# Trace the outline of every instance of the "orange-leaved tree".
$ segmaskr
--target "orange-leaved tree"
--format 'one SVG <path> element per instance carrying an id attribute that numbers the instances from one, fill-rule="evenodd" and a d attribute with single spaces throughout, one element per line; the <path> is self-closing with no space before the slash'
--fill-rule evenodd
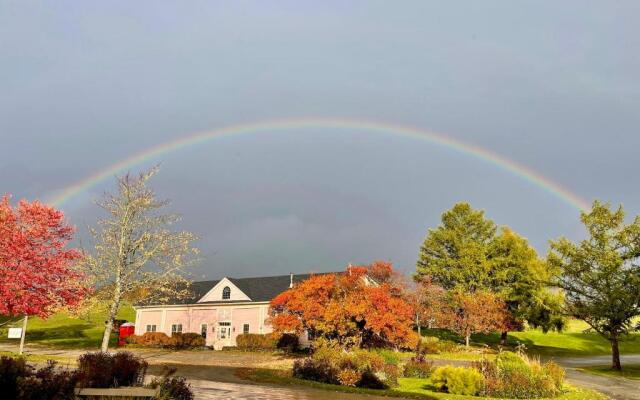
<path id="1" fill-rule="evenodd" d="M 311 339 L 323 339 L 345 347 L 392 347 L 396 348 L 413 347 L 417 338 L 412 328 L 413 316 L 413 307 L 404 297 L 401 289 L 390 280 L 369 276 L 373 266 L 349 266 L 344 273 L 315 275 L 284 292 L 272 300 L 270 310 L 270 322 L 276 332 L 302 332 L 307 331 Z M 391 277 L 393 273 L 392 269 L 383 275 Z M 380 267 L 374 263 L 373 268 Z"/>
<path id="2" fill-rule="evenodd" d="M 481 291 L 470 293 L 455 290 L 447 292 L 447 295 L 442 297 L 444 303 L 437 308 L 439 311 L 436 317 L 438 321 L 438 326 L 442 328 L 447 328 L 465 338 L 465 343 L 468 348 L 471 335 L 475 333 L 482 333 L 501 332 L 509 321 L 509 317 L 505 302 L 499 297 L 491 292 Z"/>

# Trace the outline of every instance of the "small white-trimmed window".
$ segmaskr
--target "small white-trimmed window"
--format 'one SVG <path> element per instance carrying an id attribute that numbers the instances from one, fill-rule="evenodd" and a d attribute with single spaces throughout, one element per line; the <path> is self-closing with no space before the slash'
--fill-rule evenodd
<path id="1" fill-rule="evenodd" d="M 243 334 L 248 334 L 250 331 L 250 324 L 244 324 L 243 327 Z"/>
<path id="2" fill-rule="evenodd" d="M 147 325 L 146 328 L 146 332 L 156 332 L 156 325 Z"/>
<path id="3" fill-rule="evenodd" d="M 228 287 L 224 287 L 222 293 L 222 298 L 223 300 L 227 300 L 230 299 L 230 293 L 231 291 L 229 287 L 227 286 Z"/>
<path id="4" fill-rule="evenodd" d="M 201 336 L 206 339 L 207 335 L 207 324 L 201 324 Z"/>
<path id="5" fill-rule="evenodd" d="M 177 333 L 182 333 L 182 324 L 173 324 L 171 330 L 171 332 L 172 334 Z"/>

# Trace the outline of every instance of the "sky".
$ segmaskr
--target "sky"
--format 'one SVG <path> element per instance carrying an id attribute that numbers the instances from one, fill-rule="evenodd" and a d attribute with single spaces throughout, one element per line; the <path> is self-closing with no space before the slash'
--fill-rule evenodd
<path id="1" fill-rule="evenodd" d="M 271 119 L 310 118 L 347 118 L 408 126 L 436 132 L 498 154 L 534 170 L 588 201 L 596 199 L 624 205 L 630 218 L 640 213 L 640 186 L 637 181 L 640 116 L 640 3 L 636 1 L 416 1 L 230 1 L 154 2 L 0 1 L 0 191 L 14 198 L 49 200 L 73 183 L 148 148 L 201 131 Z M 414 270 L 419 247 L 428 230 L 438 225 L 441 213 L 459 201 L 468 201 L 500 225 L 510 225 L 545 255 L 549 240 L 563 235 L 576 240 L 583 236 L 578 209 L 540 187 L 493 164 L 425 141 L 352 129 L 310 128 L 221 138 L 168 153 L 132 167 L 134 173 L 160 162 L 162 170 L 152 183 L 159 197 L 171 199 L 171 210 L 183 215 L 180 227 L 197 233 L 203 261 L 193 272 L 195 278 L 239 277 L 339 270 L 348 265 L 386 259 L 408 274 Z M 92 201 L 115 187 L 110 178 L 59 205 L 82 239 L 101 213 Z"/>

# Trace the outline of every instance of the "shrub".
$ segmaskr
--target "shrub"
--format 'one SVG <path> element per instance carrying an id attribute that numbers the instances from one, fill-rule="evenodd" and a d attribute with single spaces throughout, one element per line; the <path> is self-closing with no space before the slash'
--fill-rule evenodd
<path id="1" fill-rule="evenodd" d="M 169 339 L 168 346 L 174 349 L 178 350 L 185 349 L 200 348 L 205 346 L 205 339 L 200 334 L 194 333 L 174 333 Z"/>
<path id="2" fill-rule="evenodd" d="M 236 339 L 236 345 L 238 349 L 247 351 L 268 350 L 274 350 L 277 348 L 278 338 L 273 334 L 239 334 Z"/>
<path id="3" fill-rule="evenodd" d="M 370 371 L 366 371 L 361 374 L 361 377 L 356 386 L 361 388 L 378 389 L 384 389 L 388 387 L 378 375 Z"/>
<path id="4" fill-rule="evenodd" d="M 117 385 L 118 386 L 135 386 L 143 384 L 148 366 L 146 361 L 130 352 L 117 352 L 112 355 L 113 363 L 113 378 Z"/>
<path id="5" fill-rule="evenodd" d="M 326 383 L 338 384 L 379 389 L 397 385 L 397 381 L 399 373 L 397 366 L 385 363 L 385 358 L 375 352 L 364 350 L 356 350 L 349 352 L 344 351 L 338 348 L 320 347 L 310 358 L 294 361 L 293 373 L 294 377 Z"/>
<path id="6" fill-rule="evenodd" d="M 56 368 L 56 363 L 53 361 L 48 361 L 46 366 L 38 370 L 31 376 L 19 379 L 17 383 L 18 394 L 17 399 L 55 399 L 70 399 L 74 397 L 74 391 L 77 381 L 77 372 L 68 370 Z"/>
<path id="7" fill-rule="evenodd" d="M 30 376 L 33 374 L 33 368 L 27 364 L 25 358 L 13 358 L 5 356 L 0 357 L 0 393 L 10 399 L 17 398 L 17 383 L 18 379 Z"/>
<path id="8" fill-rule="evenodd" d="M 339 384 L 338 377 L 338 370 L 329 363 L 323 360 L 315 360 L 311 358 L 305 358 L 307 359 L 295 360 L 293 367 L 293 376 L 300 379 L 310 380 L 324 383 Z"/>
<path id="9" fill-rule="evenodd" d="M 171 338 L 163 332 L 146 332 L 140 337 L 135 338 L 136 344 L 144 346 L 157 347 L 163 347 L 171 345 Z"/>
<path id="10" fill-rule="evenodd" d="M 379 377 L 384 384 L 383 386 L 394 387 L 398 386 L 398 379 L 400 375 L 400 368 L 396 365 L 391 364 L 387 364 L 383 366 L 382 371 L 377 373 L 376 376 Z M 366 370 L 363 374 L 363 377 L 366 372 Z"/>
<path id="11" fill-rule="evenodd" d="M 142 337 L 143 336 L 134 334 L 126 337 L 125 336 L 125 341 L 127 344 L 140 345 L 141 343 Z"/>
<path id="12" fill-rule="evenodd" d="M 482 395 L 494 397 L 505 397 L 521 399 L 544 397 L 555 397 L 561 393 L 564 380 L 564 370 L 552 361 L 542 364 L 536 359 L 531 359 L 526 356 L 508 352 L 501 352 L 494 361 L 483 360 L 472 365 L 485 376 L 485 385 Z"/>
<path id="13" fill-rule="evenodd" d="M 176 368 L 165 368 L 162 375 L 160 378 L 156 378 L 148 385 L 153 388 L 160 388 L 157 400 L 193 400 L 194 396 L 190 384 L 188 384 L 185 378 L 171 376 L 176 372 Z"/>
<path id="14" fill-rule="evenodd" d="M 385 349 L 376 349 L 375 352 L 376 353 L 383 357 L 386 364 L 397 365 L 399 364 L 401 360 L 401 356 L 399 352 L 393 350 Z"/>
<path id="15" fill-rule="evenodd" d="M 74 397 L 74 390 L 77 380 L 77 372 L 56 368 L 56 363 L 50 360 L 46 366 L 38 370 L 28 365 L 23 358 L 14 358 L 2 356 L 0 360 L 0 392 L 3 398 L 21 400 L 58 399 L 70 399 Z"/>
<path id="16" fill-rule="evenodd" d="M 451 353 L 460 352 L 460 346 L 456 343 L 452 341 L 448 340 L 441 340 L 436 337 L 423 337 L 420 343 L 421 347 L 424 349 L 424 353 L 429 354 Z"/>
<path id="17" fill-rule="evenodd" d="M 431 383 L 439 390 L 453 394 L 466 395 L 476 395 L 482 390 L 484 378 L 476 369 L 462 367 L 446 366 L 435 368 L 431 376 Z"/>
<path id="18" fill-rule="evenodd" d="M 354 369 L 350 368 L 346 368 L 339 371 L 337 377 L 341 385 L 346 386 L 350 386 L 355 387 L 357 383 L 361 380 L 362 374 L 358 371 Z"/>
<path id="19" fill-rule="evenodd" d="M 281 350 L 282 350 L 286 353 L 293 353 L 299 351 L 300 347 L 298 334 L 288 333 L 284 333 L 278 339 L 276 347 Z"/>
<path id="20" fill-rule="evenodd" d="M 427 378 L 433 370 L 433 362 L 429 361 L 419 361 L 409 360 L 405 365 L 403 371 L 403 377 L 422 378 Z"/>
<path id="21" fill-rule="evenodd" d="M 80 356 L 78 360 L 78 368 L 79 380 L 78 384 L 80 387 L 105 388 L 141 385 L 146 374 L 148 363 L 140 358 L 129 352 L 120 352 L 113 354 L 102 352 L 96 352 L 94 353 L 86 353 Z"/>
<path id="22" fill-rule="evenodd" d="M 184 377 L 171 377 L 163 380 L 160 385 L 160 392 L 157 398 L 159 400 L 194 400 L 194 395 L 190 386 Z"/>

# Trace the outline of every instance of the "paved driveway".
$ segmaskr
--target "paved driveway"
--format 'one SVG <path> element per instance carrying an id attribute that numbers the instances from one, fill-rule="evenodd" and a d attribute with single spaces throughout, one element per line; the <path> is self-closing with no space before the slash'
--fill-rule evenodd
<path id="1" fill-rule="evenodd" d="M 596 390 L 601 392 L 616 400 L 640 400 L 640 381 L 616 377 L 611 377 L 595 375 L 579 371 L 577 368 L 596 365 L 611 365 L 611 356 L 590 356 L 586 357 L 552 357 L 548 358 L 557 362 L 567 370 L 567 379 L 575 385 Z M 640 354 L 622 355 L 621 360 L 624 369 L 624 364 L 640 364 Z"/>
<path id="2" fill-rule="evenodd" d="M 295 400 L 325 400 L 329 398 L 333 400 L 389 400 L 388 397 L 354 394 L 338 392 L 333 392 L 299 386 L 284 387 L 266 384 L 257 384 L 239 379 L 234 374 L 233 368 L 214 366 L 174 365 L 178 369 L 177 374 L 186 377 L 194 390 L 195 396 L 197 400 L 220 399 L 263 400 Z M 152 365 L 149 370 L 149 375 L 154 376 L 161 373 L 162 365 Z"/>

